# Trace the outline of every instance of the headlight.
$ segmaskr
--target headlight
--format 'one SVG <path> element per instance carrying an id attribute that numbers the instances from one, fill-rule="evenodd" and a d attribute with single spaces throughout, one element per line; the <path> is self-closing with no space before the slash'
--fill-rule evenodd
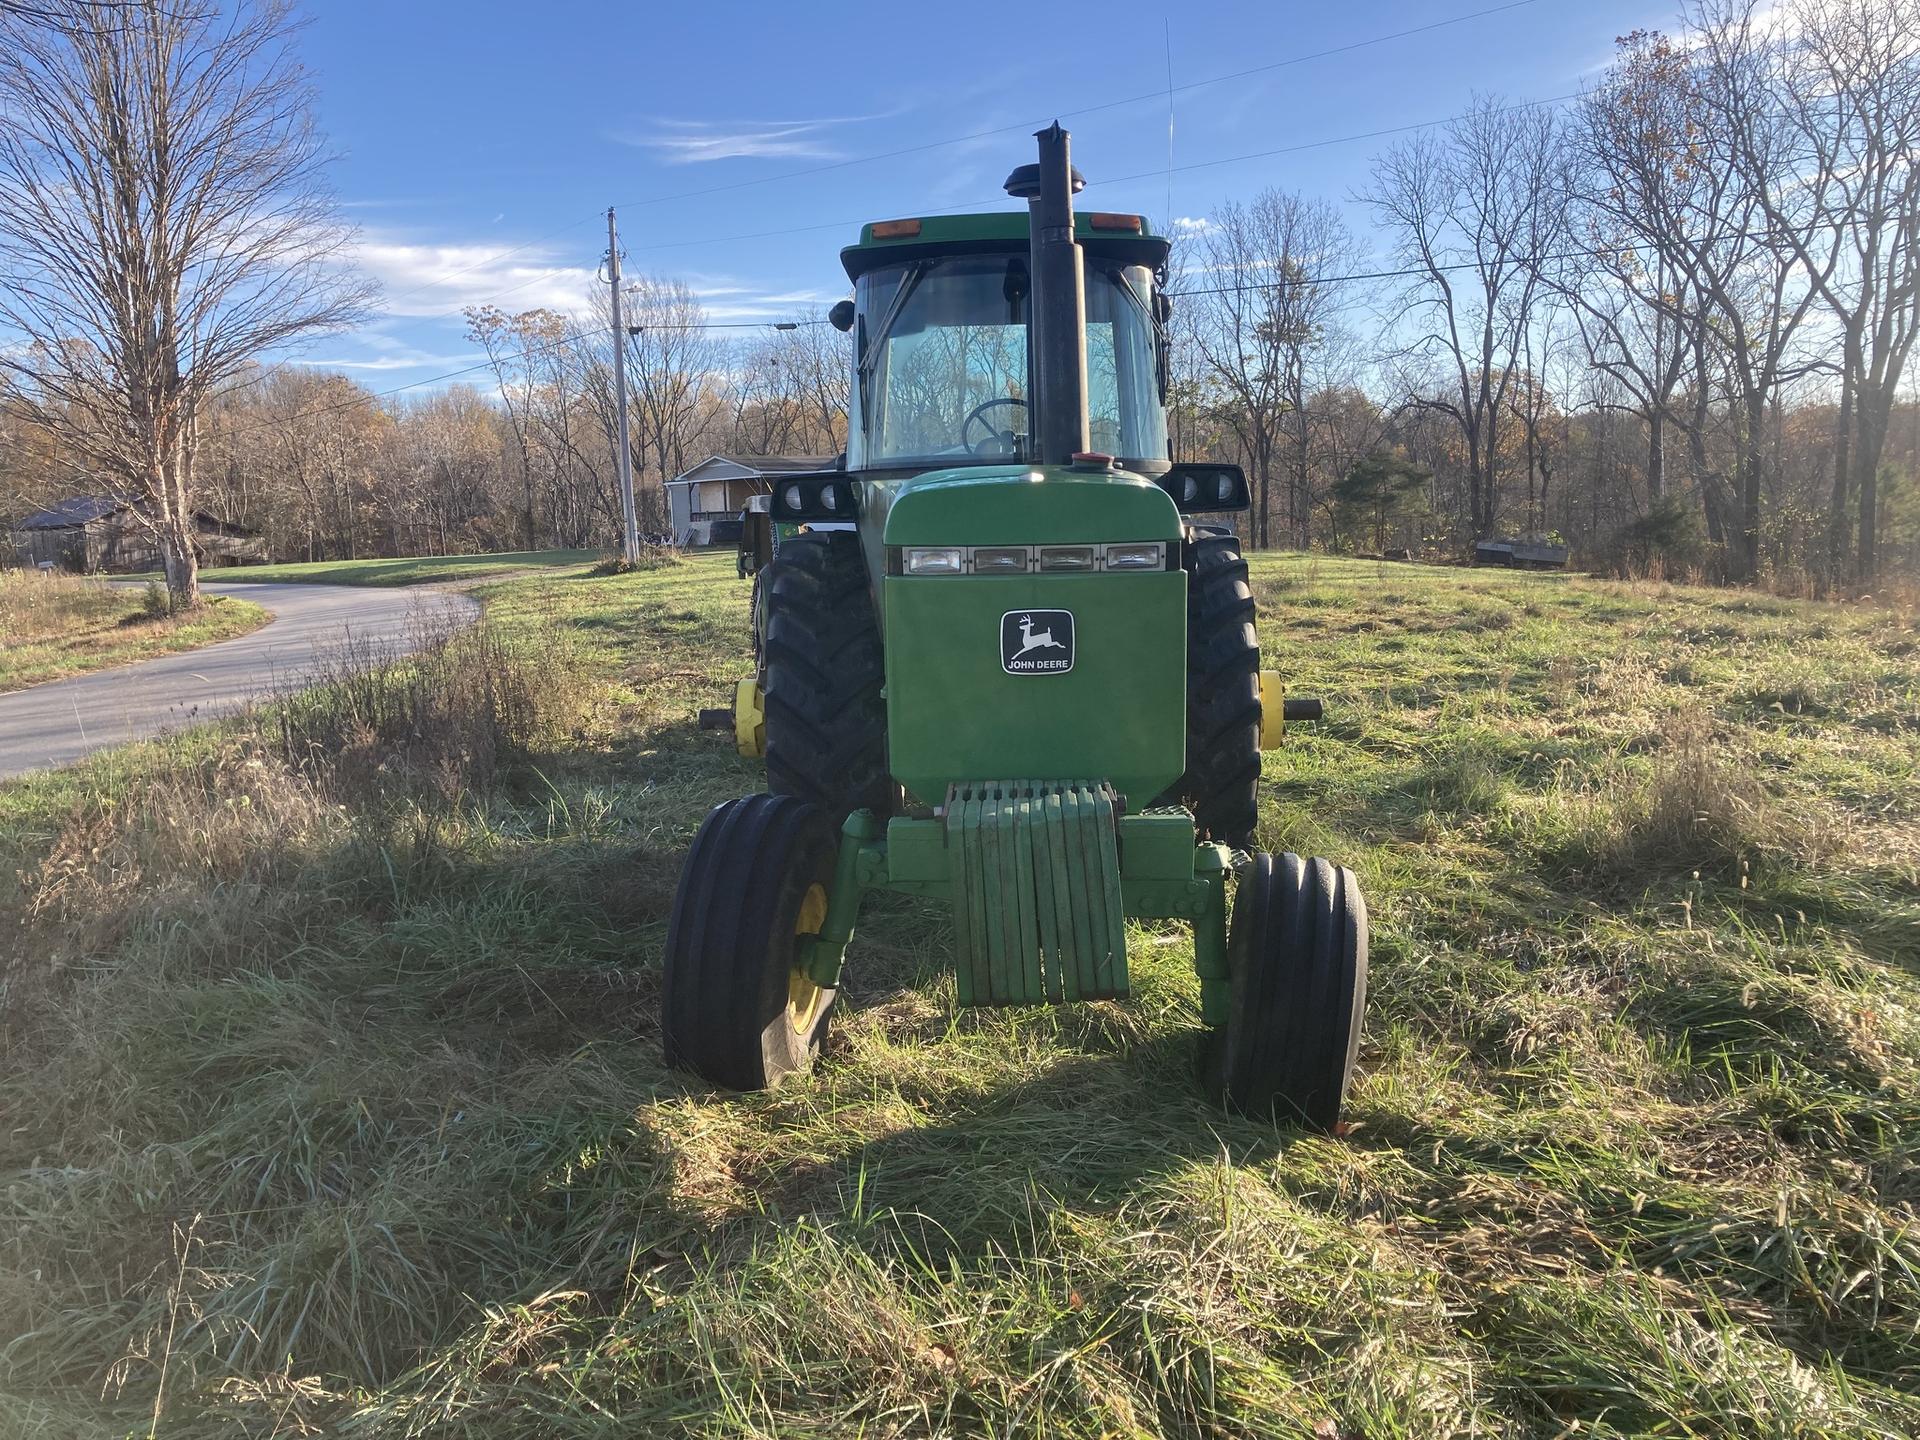
<path id="1" fill-rule="evenodd" d="M 1094 567 L 1094 548 L 1090 546 L 1046 546 L 1039 549 L 1039 567 L 1042 571 L 1069 572 L 1091 571 Z"/>
<path id="2" fill-rule="evenodd" d="M 796 484 L 785 486 L 783 493 L 783 501 L 787 509 L 798 512 L 805 508 L 805 493 L 802 487 Z"/>
<path id="3" fill-rule="evenodd" d="M 1028 567 L 1029 554 L 1027 548 L 1023 547 L 978 547 L 973 552 L 973 573 L 978 574 L 1010 574 L 1025 573 Z"/>
<path id="4" fill-rule="evenodd" d="M 833 485 L 823 486 L 820 495 L 820 502 L 825 509 L 833 512 L 837 507 L 837 499 Z"/>
<path id="5" fill-rule="evenodd" d="M 1199 482 L 1196 476 L 1189 474 L 1184 477 L 1182 489 L 1182 503 L 1190 504 L 1198 500 L 1199 490 Z"/>
<path id="6" fill-rule="evenodd" d="M 904 568 L 907 573 L 918 575 L 960 575 L 964 568 L 964 549 L 957 547 L 910 548 L 906 551 Z"/>
<path id="7" fill-rule="evenodd" d="M 1164 549 L 1161 542 L 1145 542 L 1141 543 L 1110 543 L 1105 548 L 1105 568 L 1110 571 L 1117 570 L 1155 570 L 1164 568 Z"/>

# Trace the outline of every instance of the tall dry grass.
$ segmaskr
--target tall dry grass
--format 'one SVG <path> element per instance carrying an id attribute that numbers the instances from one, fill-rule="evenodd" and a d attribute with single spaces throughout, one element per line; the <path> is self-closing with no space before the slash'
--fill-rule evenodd
<path id="1" fill-rule="evenodd" d="M 111 619 L 126 609 L 125 598 L 100 582 L 56 571 L 0 570 L 0 649 L 58 639 L 79 627 Z"/>
<path id="2" fill-rule="evenodd" d="M 101 953 L 144 924 L 163 923 L 172 896 L 192 896 L 205 924 L 203 901 L 211 893 L 236 913 L 278 902 L 320 856 L 357 843 L 382 850 L 388 867 L 431 848 L 439 826 L 465 806 L 482 804 L 494 788 L 584 725 L 598 702 L 598 681 L 573 672 L 571 646 L 544 628 L 511 636 L 484 620 L 466 629 L 443 632 L 406 659 L 384 658 L 361 641 L 345 643 L 331 654 L 317 686 L 270 705 L 252 708 L 223 727 L 212 745 L 166 742 L 143 752 L 108 785 L 83 789 L 38 862 L 16 876 L 23 926 L 0 973 L 0 1028 L 20 1019 L 32 994 L 79 956 Z"/>

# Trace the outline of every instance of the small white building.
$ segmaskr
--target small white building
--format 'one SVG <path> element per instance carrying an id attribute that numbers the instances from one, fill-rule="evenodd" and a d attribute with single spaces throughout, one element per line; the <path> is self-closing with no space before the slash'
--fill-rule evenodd
<path id="1" fill-rule="evenodd" d="M 837 464 L 837 456 L 746 456 L 712 455 L 666 483 L 670 527 L 676 543 L 686 546 L 709 545 L 712 521 L 737 518 L 750 496 L 769 493 L 771 479 L 782 474 L 830 469 Z"/>

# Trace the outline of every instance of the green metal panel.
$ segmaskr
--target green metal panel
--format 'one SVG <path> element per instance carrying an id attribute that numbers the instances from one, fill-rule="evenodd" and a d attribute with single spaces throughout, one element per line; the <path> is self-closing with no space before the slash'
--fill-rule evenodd
<path id="1" fill-rule="evenodd" d="M 1002 1005 L 1123 996 L 1128 990 L 1121 885 L 1115 840 L 1115 798 L 1110 788 L 1093 782 L 972 782 L 956 787 L 949 797 L 944 827 L 953 876 L 957 997 L 962 1004 Z"/>
<path id="2" fill-rule="evenodd" d="M 896 778 L 923 801 L 936 804 L 951 785 L 981 774 L 1088 775 L 1106 779 L 1134 805 L 1144 805 L 1180 775 L 1185 763 L 1186 576 L 1180 571 L 1149 573 L 933 577 L 891 576 L 883 581 L 890 765 Z M 1002 617 L 1028 610 L 1067 610 L 1074 618 L 1073 668 L 1065 673 L 1009 674 L 1001 661 Z"/>
<path id="3" fill-rule="evenodd" d="M 1126 880 L 1153 880 L 1184 881 L 1192 879 L 1197 838 L 1195 823 L 1190 813 L 1178 807 L 1155 807 L 1125 816 L 1121 823 L 1122 873 Z"/>
<path id="4" fill-rule="evenodd" d="M 1153 482 L 1128 472 L 1010 465 L 935 470 L 894 485 L 883 499 L 876 494 L 863 508 L 863 515 L 882 519 L 886 546 L 1073 543 L 1180 539 L 1182 522 L 1172 499 Z"/>

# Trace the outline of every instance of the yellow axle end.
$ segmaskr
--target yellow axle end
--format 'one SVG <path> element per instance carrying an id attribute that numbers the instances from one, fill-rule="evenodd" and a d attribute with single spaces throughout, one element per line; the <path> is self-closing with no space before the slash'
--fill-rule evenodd
<path id="1" fill-rule="evenodd" d="M 1259 673 L 1259 682 L 1261 709 L 1260 742 L 1263 751 L 1278 748 L 1284 736 L 1285 722 L 1285 691 L 1279 671 L 1263 669 Z"/>
<path id="2" fill-rule="evenodd" d="M 749 677 L 738 681 L 733 708 L 736 749 L 741 756 L 754 759 L 763 758 L 765 754 L 765 718 L 763 697 L 756 679 Z"/>

